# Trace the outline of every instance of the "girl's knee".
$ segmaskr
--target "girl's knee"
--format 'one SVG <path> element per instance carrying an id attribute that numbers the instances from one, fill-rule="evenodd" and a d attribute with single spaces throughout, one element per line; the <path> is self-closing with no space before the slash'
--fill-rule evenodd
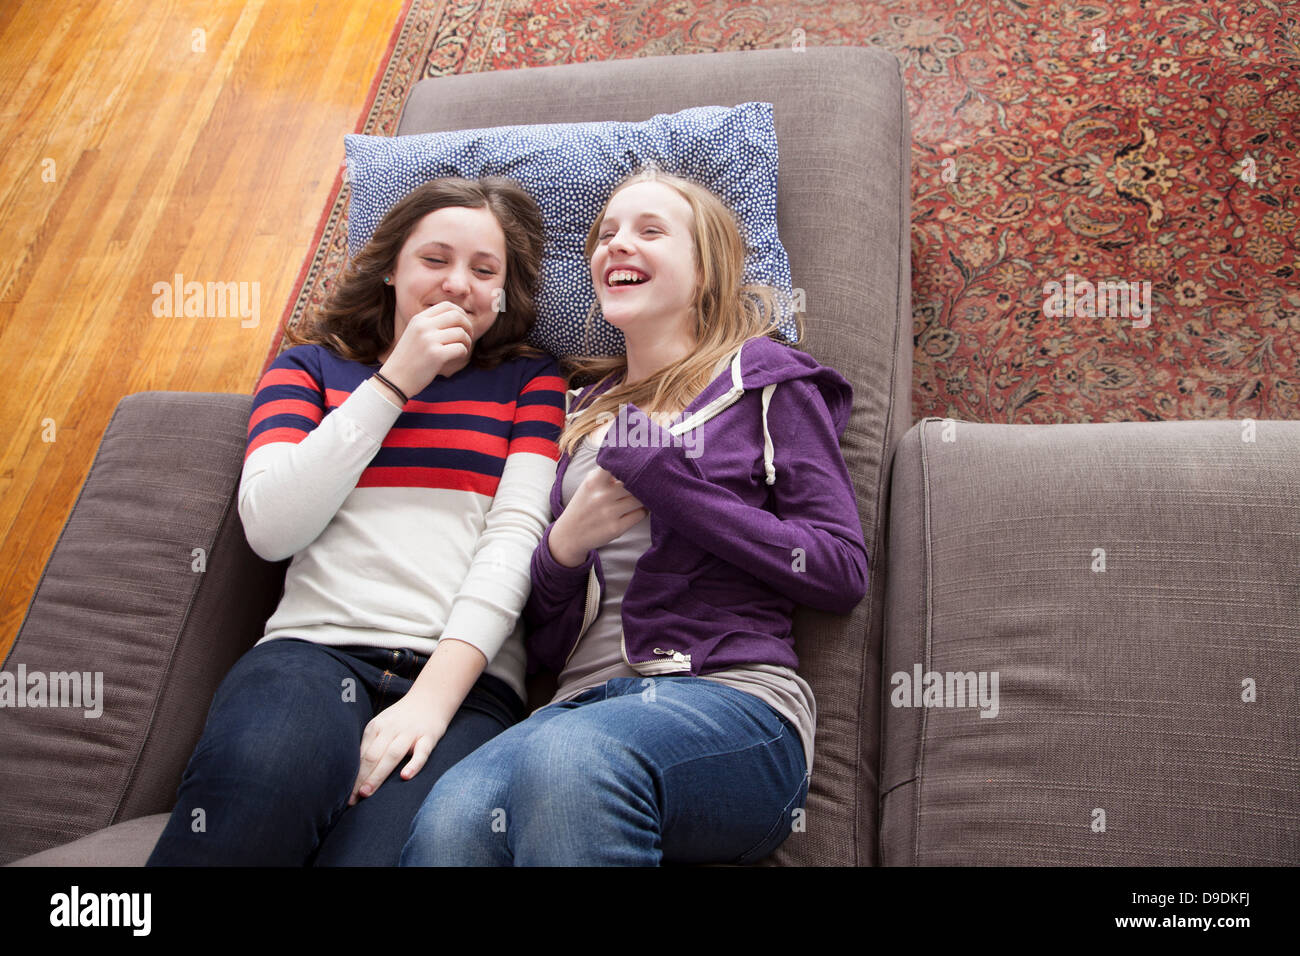
<path id="1" fill-rule="evenodd" d="M 597 726 L 569 727 L 568 732 L 535 736 L 531 749 L 521 758 L 516 772 L 512 803 L 517 815 L 535 822 L 545 820 L 568 820 L 575 827 L 606 812 L 619 812 L 616 808 L 630 805 L 640 808 L 654 801 L 655 775 L 654 768 L 625 741 Z"/>
<path id="2" fill-rule="evenodd" d="M 443 774 L 415 815 L 400 861 L 402 866 L 482 865 L 484 855 L 494 852 L 492 844 L 503 839 L 505 815 L 503 787 L 463 772 L 460 765 Z"/>
<path id="3" fill-rule="evenodd" d="M 346 799 L 360 765 L 360 742 L 338 733 L 318 735 L 319 728 L 271 726 L 239 721 L 226 725 L 208 725 L 187 767 L 185 778 L 199 786 L 250 787 L 280 795 L 279 800 L 291 803 L 301 801 L 332 804 Z"/>
<path id="4" fill-rule="evenodd" d="M 527 750 L 520 754 L 517 771 L 522 783 L 543 783 L 548 780 L 577 778 L 597 767 L 604 766 L 617 756 L 627 755 L 627 745 L 616 736 L 597 723 L 583 719 L 586 715 L 575 713 L 569 721 L 555 722 L 542 733 L 534 734 Z"/>

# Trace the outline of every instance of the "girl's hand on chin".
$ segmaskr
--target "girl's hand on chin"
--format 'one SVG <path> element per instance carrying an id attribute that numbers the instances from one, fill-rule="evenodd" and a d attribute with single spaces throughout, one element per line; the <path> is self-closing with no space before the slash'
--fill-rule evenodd
<path id="1" fill-rule="evenodd" d="M 473 347 L 473 325 L 463 309 L 451 302 L 441 302 L 412 317 L 380 371 L 411 398 L 422 391 L 445 369 L 467 359 Z"/>
<path id="2" fill-rule="evenodd" d="M 548 541 L 551 553 L 557 562 L 568 567 L 576 567 L 584 563 L 589 551 L 613 541 L 648 515 L 647 509 L 608 471 L 595 465 L 584 478 L 570 502 L 552 527 Z"/>

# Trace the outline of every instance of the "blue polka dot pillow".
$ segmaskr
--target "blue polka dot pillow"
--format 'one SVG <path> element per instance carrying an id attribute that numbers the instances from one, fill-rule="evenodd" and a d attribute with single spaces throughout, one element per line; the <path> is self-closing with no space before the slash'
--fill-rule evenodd
<path id="1" fill-rule="evenodd" d="M 766 283 L 787 294 L 792 292 L 788 259 L 777 233 L 778 150 L 770 103 L 749 102 L 733 107 L 697 107 L 639 122 L 605 122 L 504 127 L 395 137 L 345 136 L 350 191 L 349 248 L 353 255 L 362 248 L 389 209 L 416 186 L 436 177 L 506 175 L 520 184 L 539 203 L 546 231 L 533 342 L 557 356 L 623 354 L 622 333 L 600 317 L 588 263 L 582 250 L 586 234 L 616 184 L 629 172 L 648 163 L 712 189 L 735 213 L 748 249 L 744 281 Z M 790 300 L 782 302 L 781 333 L 791 342 L 796 334 Z M 595 313 L 589 334 L 586 330 L 588 312 Z"/>

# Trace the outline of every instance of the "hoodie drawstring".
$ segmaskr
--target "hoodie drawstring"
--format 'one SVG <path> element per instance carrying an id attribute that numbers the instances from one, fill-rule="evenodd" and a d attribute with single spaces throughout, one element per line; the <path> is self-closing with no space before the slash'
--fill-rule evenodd
<path id="1" fill-rule="evenodd" d="M 775 482 L 774 453 L 774 448 L 768 424 L 767 417 L 771 396 L 777 386 L 775 382 L 764 387 L 762 393 L 762 419 L 764 435 L 764 465 L 767 485 L 771 486 Z"/>

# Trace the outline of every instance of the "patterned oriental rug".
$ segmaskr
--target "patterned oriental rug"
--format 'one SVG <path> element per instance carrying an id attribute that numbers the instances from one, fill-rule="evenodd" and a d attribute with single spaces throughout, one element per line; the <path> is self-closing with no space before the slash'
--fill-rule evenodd
<path id="1" fill-rule="evenodd" d="M 1267 0 L 1198 3 L 1157 0 L 1037 0 L 818 2 L 543 0 L 409 0 L 356 131 L 393 136 L 409 89 L 422 77 L 638 56 L 789 47 L 801 31 L 806 46 L 871 45 L 890 50 L 902 64 L 912 121 L 912 238 L 914 361 L 912 413 L 980 422 L 1031 423 L 1224 418 L 1295 419 L 1300 410 L 1300 4 Z M 347 190 L 340 176 L 281 324 L 293 324 L 320 302 L 345 261 Z"/>

